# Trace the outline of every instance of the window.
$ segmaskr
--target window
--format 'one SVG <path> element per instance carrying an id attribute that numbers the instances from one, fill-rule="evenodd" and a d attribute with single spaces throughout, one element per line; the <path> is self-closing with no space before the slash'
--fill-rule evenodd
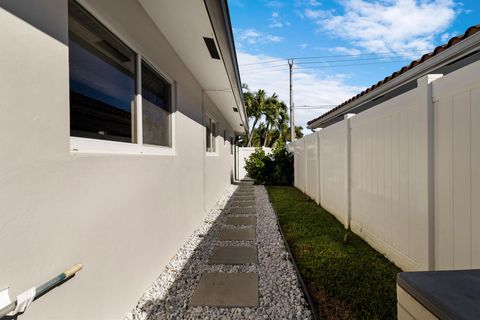
<path id="1" fill-rule="evenodd" d="M 171 84 L 162 77 L 159 73 L 104 26 L 74 0 L 69 0 L 69 56 L 70 100 L 70 136 L 75 137 L 164 146 L 171 146 Z M 141 95 L 143 99 L 136 99 L 136 95 Z M 142 127 L 142 132 L 136 132 Z M 141 88 L 141 93 L 136 90 Z M 141 115 L 137 111 L 142 110 Z"/>
<path id="2" fill-rule="evenodd" d="M 224 128 L 223 133 L 223 140 L 225 146 L 226 144 L 227 139 L 226 136 L 227 132 Z"/>
<path id="3" fill-rule="evenodd" d="M 205 126 L 206 128 L 206 151 L 209 152 L 216 152 L 216 143 L 215 139 L 216 133 L 216 122 L 209 117 L 208 116 L 207 121 Z"/>
<path id="4" fill-rule="evenodd" d="M 170 125 L 171 87 L 169 83 L 165 80 L 152 68 L 146 62 L 142 61 L 142 69 L 141 73 L 142 79 L 142 117 L 143 139 L 143 143 L 156 145 L 167 146 L 171 146 L 170 135 Z"/>

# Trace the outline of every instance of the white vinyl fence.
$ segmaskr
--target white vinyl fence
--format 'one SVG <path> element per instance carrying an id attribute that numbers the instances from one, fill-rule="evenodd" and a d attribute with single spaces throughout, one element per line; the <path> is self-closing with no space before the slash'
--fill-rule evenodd
<path id="1" fill-rule="evenodd" d="M 295 186 L 328 210 L 341 222 L 404 270 L 428 270 L 480 268 L 480 62 L 476 62 L 445 76 L 437 75 L 427 75 L 418 80 L 416 88 L 342 121 L 295 141 Z"/>

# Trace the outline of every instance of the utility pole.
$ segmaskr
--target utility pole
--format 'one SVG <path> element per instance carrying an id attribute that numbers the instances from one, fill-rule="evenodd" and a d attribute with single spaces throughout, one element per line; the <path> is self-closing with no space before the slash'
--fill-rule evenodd
<path id="1" fill-rule="evenodd" d="M 289 82 L 290 102 L 290 117 L 291 137 L 291 141 L 292 143 L 295 139 L 295 130 L 294 111 L 293 95 L 292 84 L 292 72 L 293 62 L 294 64 L 293 58 L 288 60 L 289 68 Z"/>

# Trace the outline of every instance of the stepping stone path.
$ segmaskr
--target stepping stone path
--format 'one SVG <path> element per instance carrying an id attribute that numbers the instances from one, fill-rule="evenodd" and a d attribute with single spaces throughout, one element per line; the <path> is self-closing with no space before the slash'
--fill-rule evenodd
<path id="1" fill-rule="evenodd" d="M 255 230 L 256 232 L 255 228 L 247 227 L 249 228 L 233 228 L 227 227 L 229 228 L 224 228 L 220 230 L 218 237 L 219 241 L 254 241 L 256 237 Z"/>
<path id="2" fill-rule="evenodd" d="M 253 207 L 255 206 L 255 202 L 253 201 L 232 201 L 231 206 L 234 207 Z"/>
<path id="3" fill-rule="evenodd" d="M 255 216 L 241 216 L 237 217 L 235 216 L 231 216 L 226 218 L 225 223 L 227 225 L 241 226 L 244 225 L 253 225 L 255 226 L 257 222 L 257 220 Z"/>
<path id="4" fill-rule="evenodd" d="M 257 255 L 257 248 L 254 246 L 222 246 L 220 247 L 216 247 L 213 251 L 208 264 L 241 264 L 256 263 L 258 262 Z"/>
<path id="5" fill-rule="evenodd" d="M 245 246 L 237 246 L 227 245 L 228 241 L 256 241 L 256 227 L 257 219 L 255 207 L 255 197 L 254 195 L 255 187 L 251 186 L 240 186 L 234 194 L 229 208 L 226 210 L 230 216 L 226 217 L 225 227 L 221 228 L 218 234 L 218 240 L 220 243 L 224 242 L 227 244 L 213 248 L 208 264 L 213 265 L 229 265 L 258 264 L 258 253 L 256 244 Z M 259 281 L 257 273 L 245 273 L 237 272 L 231 273 L 207 272 L 202 274 L 201 278 L 191 298 L 189 305 L 194 306 L 225 307 L 257 307 L 259 304 L 259 294 L 258 285 Z M 245 216 L 232 216 L 240 214 Z"/>
<path id="6" fill-rule="evenodd" d="M 228 214 L 236 215 L 241 214 L 256 215 L 256 212 L 255 207 L 233 207 L 228 210 Z"/>
<path id="7" fill-rule="evenodd" d="M 258 275 L 254 273 L 204 273 L 201 278 L 199 283 L 190 301 L 190 306 L 232 307 L 253 307 L 258 306 Z"/>

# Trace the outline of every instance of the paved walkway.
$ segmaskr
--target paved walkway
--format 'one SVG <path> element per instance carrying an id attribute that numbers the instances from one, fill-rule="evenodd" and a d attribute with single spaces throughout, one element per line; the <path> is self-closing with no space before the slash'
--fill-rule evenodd
<path id="1" fill-rule="evenodd" d="M 277 222 L 264 186 L 243 186 L 233 187 L 219 204 L 219 209 L 210 211 L 204 222 L 172 260 L 153 285 L 143 296 L 134 310 L 125 318 L 129 320 L 190 319 L 312 319 L 299 285 L 297 276 L 290 261 L 278 228 Z"/>
<path id="2" fill-rule="evenodd" d="M 256 238 L 256 217 L 254 194 L 255 187 L 251 186 L 240 186 L 233 195 L 230 202 L 230 208 L 226 210 L 228 218 L 236 218 L 235 224 L 231 224 L 231 220 L 225 220 L 224 225 L 220 230 L 218 237 L 220 245 L 214 247 L 211 256 L 208 263 L 220 265 L 225 264 L 229 265 L 234 264 L 240 265 L 245 264 L 257 264 L 257 245 L 253 244 Z M 198 285 L 193 294 L 190 301 L 191 306 L 237 307 L 257 307 L 259 302 L 258 299 L 258 273 L 247 273 L 243 272 L 227 273 L 207 273 L 203 274 Z M 224 245 L 223 241 L 250 241 L 253 243 L 248 246 Z M 242 219 L 250 219 L 250 223 L 242 227 Z M 240 214 L 245 216 L 230 216 L 234 214 Z"/>

